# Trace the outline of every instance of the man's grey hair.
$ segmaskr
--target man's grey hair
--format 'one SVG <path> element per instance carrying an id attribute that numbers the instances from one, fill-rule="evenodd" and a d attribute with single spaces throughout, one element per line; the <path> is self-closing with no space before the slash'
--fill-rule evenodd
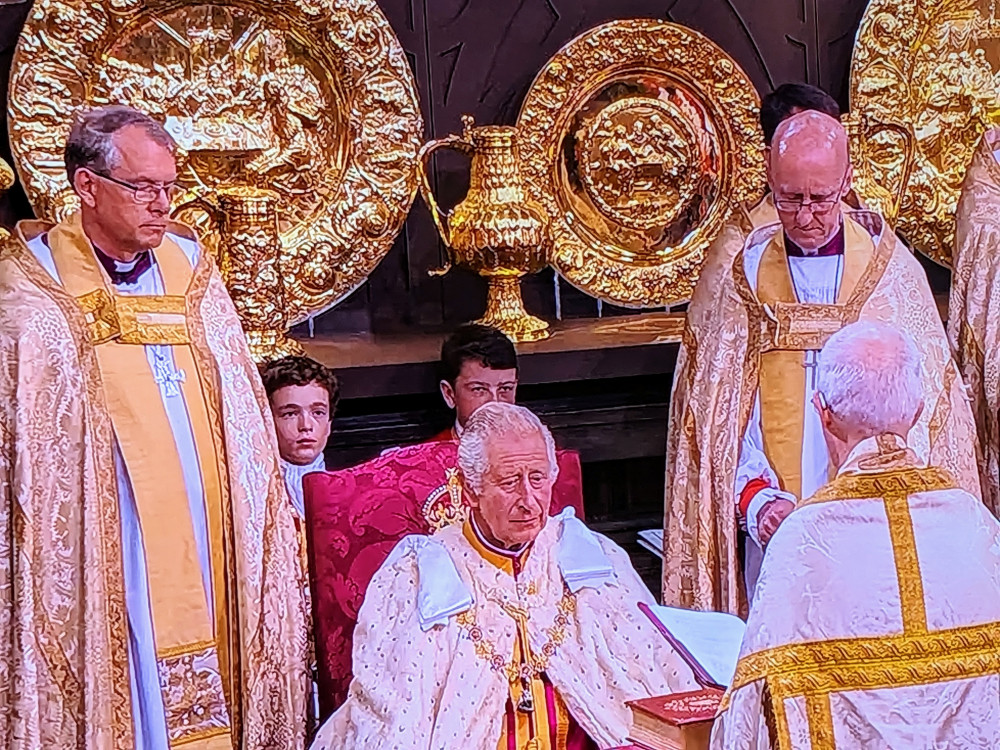
<path id="1" fill-rule="evenodd" d="M 524 407 L 503 402 L 489 402 L 479 407 L 468 420 L 460 437 L 458 449 L 458 465 L 466 483 L 474 493 L 482 492 L 484 474 L 489 470 L 488 447 L 491 442 L 514 436 L 524 436 L 541 435 L 545 443 L 550 469 L 550 478 L 554 481 L 558 473 L 555 444 L 550 431 L 533 412 Z"/>
<path id="2" fill-rule="evenodd" d="M 912 338 L 906 333 L 884 323 L 871 321 L 860 321 L 847 326 L 830 337 L 819 356 L 817 372 L 817 387 L 825 398 L 827 406 L 835 416 L 865 437 L 871 437 L 890 431 L 900 425 L 908 425 L 915 420 L 923 403 L 920 354 Z"/>
<path id="3" fill-rule="evenodd" d="M 130 126 L 139 126 L 152 140 L 176 155 L 176 143 L 160 123 L 148 115 L 130 107 L 117 105 L 109 105 L 80 111 L 75 116 L 65 148 L 64 158 L 69 184 L 73 185 L 76 172 L 82 168 L 106 175 L 120 163 L 121 156 L 114 141 L 114 135 L 124 128 Z"/>

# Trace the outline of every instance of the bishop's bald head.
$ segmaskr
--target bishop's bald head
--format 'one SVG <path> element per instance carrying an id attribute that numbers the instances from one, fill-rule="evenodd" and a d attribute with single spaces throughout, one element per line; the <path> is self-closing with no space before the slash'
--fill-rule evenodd
<path id="1" fill-rule="evenodd" d="M 773 139 L 768 166 L 768 179 L 780 220 L 789 238 L 805 251 L 818 250 L 838 232 L 841 220 L 840 201 L 850 190 L 853 173 L 850 163 L 847 134 L 838 120 L 817 111 L 804 111 L 780 123 Z"/>

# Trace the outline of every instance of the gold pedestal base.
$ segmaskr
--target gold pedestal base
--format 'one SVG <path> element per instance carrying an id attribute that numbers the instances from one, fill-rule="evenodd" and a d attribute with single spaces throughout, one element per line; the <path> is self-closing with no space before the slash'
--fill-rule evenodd
<path id="1" fill-rule="evenodd" d="M 298 342 L 287 337 L 286 333 L 282 331 L 266 330 L 249 330 L 245 332 L 251 355 L 256 362 L 261 365 L 286 356 L 304 356 L 304 350 Z"/>
<path id="2" fill-rule="evenodd" d="M 549 324 L 543 320 L 529 314 L 524 307 L 520 287 L 520 276 L 501 277 L 492 275 L 488 280 L 487 303 L 485 315 L 475 322 L 496 328 L 516 343 L 520 343 L 545 339 L 550 335 Z"/>

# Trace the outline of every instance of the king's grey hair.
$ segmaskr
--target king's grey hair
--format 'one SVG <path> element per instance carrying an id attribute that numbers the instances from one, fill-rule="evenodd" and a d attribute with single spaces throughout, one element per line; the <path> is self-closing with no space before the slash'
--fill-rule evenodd
<path id="1" fill-rule="evenodd" d="M 831 412 L 850 427 L 865 437 L 877 436 L 901 425 L 908 425 L 916 418 L 923 403 L 920 354 L 912 338 L 906 333 L 884 323 L 872 321 L 861 321 L 846 326 L 830 337 L 820 354 L 817 371 L 817 388 L 822 393 Z"/>
<path id="2" fill-rule="evenodd" d="M 69 184 L 73 185 L 76 172 L 83 167 L 98 173 L 107 174 L 120 163 L 121 156 L 114 141 L 114 135 L 124 128 L 130 126 L 139 126 L 155 142 L 176 154 L 176 143 L 160 123 L 151 117 L 131 107 L 116 105 L 109 105 L 80 111 L 75 116 L 65 148 L 64 158 Z"/>
<path id="3" fill-rule="evenodd" d="M 542 435 L 545 444 L 550 468 L 550 478 L 554 481 L 558 473 L 555 444 L 550 431 L 533 412 L 522 406 L 501 402 L 490 402 L 479 407 L 468 420 L 460 437 L 458 449 L 458 465 L 464 480 L 472 491 L 478 493 L 482 491 L 484 474 L 489 470 L 488 447 L 491 442 L 513 436 L 523 436 Z"/>

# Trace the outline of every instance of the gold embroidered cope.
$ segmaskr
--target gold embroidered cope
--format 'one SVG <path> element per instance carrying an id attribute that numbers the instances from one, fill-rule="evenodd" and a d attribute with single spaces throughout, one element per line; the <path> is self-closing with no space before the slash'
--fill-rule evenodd
<path id="1" fill-rule="evenodd" d="M 832 693 L 923 685 L 956 679 L 986 676 L 1000 671 L 1000 622 L 945 630 L 928 631 L 922 579 L 908 500 L 912 494 L 954 489 L 957 483 L 946 471 L 933 468 L 910 468 L 876 474 L 842 474 L 807 501 L 805 505 L 881 498 L 885 506 L 899 586 L 903 633 L 895 636 L 863 637 L 792 643 L 742 657 L 720 710 L 728 710 L 732 692 L 761 679 L 773 700 L 779 750 L 792 747 L 785 700 L 801 696 L 805 701 L 812 750 L 831 750 L 835 747 L 830 699 Z"/>

